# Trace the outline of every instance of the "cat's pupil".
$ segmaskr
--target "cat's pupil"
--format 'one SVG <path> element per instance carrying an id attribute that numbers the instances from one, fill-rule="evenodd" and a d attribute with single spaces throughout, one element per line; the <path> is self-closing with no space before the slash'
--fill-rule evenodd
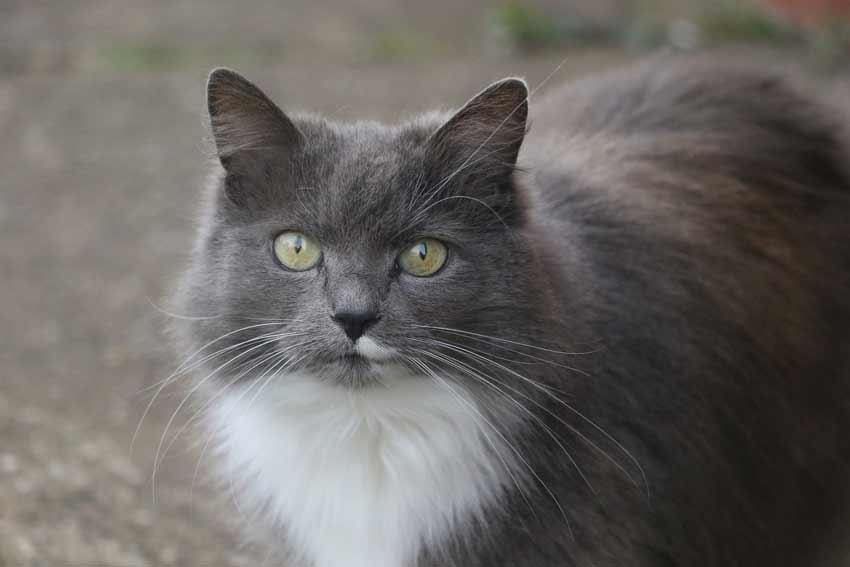
<path id="1" fill-rule="evenodd" d="M 417 247 L 420 260 L 424 261 L 427 255 L 427 245 L 424 243 L 420 243 Z"/>
<path id="2" fill-rule="evenodd" d="M 299 254 L 302 248 L 303 244 L 303 239 L 299 236 L 297 236 L 295 240 L 294 245 L 293 247 L 296 254 Z"/>

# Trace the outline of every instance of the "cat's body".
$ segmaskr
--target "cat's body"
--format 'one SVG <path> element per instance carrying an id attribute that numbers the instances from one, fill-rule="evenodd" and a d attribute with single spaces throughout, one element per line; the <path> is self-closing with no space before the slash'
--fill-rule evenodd
<path id="1" fill-rule="evenodd" d="M 206 350 L 244 357 L 215 371 L 229 357 L 213 356 L 201 376 L 224 461 L 223 475 L 236 483 L 244 503 L 260 513 L 293 564 L 321 567 L 488 566 L 831 565 L 837 544 L 850 535 L 847 486 L 850 481 L 850 179 L 844 134 L 826 109 L 770 74 L 666 61 L 559 90 L 531 111 L 532 128 L 525 138 L 525 86 L 514 80 L 495 84 L 454 115 L 430 115 L 391 129 L 374 124 L 330 125 L 312 117 L 290 120 L 241 78 L 227 71 L 214 72 L 209 88 L 213 130 L 226 175 L 216 182 L 193 263 L 179 295 L 184 312 L 213 317 L 182 324 L 181 337 L 194 349 L 223 336 Z M 311 236 L 322 246 L 321 264 L 302 272 L 285 270 L 268 251 L 277 233 L 296 230 Z M 398 252 L 419 237 L 439 238 L 450 250 L 444 267 L 424 278 L 399 271 Z M 350 341 L 331 318 L 352 310 L 371 313 L 370 328 Z"/>

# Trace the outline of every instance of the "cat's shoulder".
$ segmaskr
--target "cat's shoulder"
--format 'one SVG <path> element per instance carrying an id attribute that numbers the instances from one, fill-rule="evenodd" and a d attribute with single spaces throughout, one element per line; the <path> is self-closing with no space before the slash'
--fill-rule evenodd
<path id="1" fill-rule="evenodd" d="M 806 124 L 808 128 L 835 126 L 835 109 L 831 108 L 823 94 L 826 89 L 822 81 L 796 67 L 783 65 L 779 62 L 744 58 L 736 59 L 720 55 L 701 56 L 662 55 L 650 58 L 639 64 L 570 81 L 544 95 L 533 109 L 532 126 L 569 125 L 572 129 L 617 131 L 691 129 L 698 128 L 708 130 L 753 124 L 762 126 L 782 128 L 784 124 Z"/>
<path id="2" fill-rule="evenodd" d="M 834 187 L 843 196 L 850 185 L 848 110 L 836 102 L 832 83 L 791 65 L 782 66 L 779 62 L 748 59 L 736 61 L 727 57 L 666 55 L 652 58 L 641 64 L 576 81 L 554 90 L 537 105 L 531 121 L 531 135 L 527 141 L 527 163 L 552 163 L 552 159 L 573 160 L 584 173 L 603 169 L 607 181 L 617 172 L 631 177 L 628 164 L 650 165 L 656 176 L 676 174 L 684 178 L 719 172 L 770 193 L 767 177 L 770 173 L 800 187 Z"/>

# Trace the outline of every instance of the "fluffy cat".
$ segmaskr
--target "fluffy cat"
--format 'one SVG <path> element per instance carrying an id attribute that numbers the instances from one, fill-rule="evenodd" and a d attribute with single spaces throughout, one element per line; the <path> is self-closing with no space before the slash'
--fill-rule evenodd
<path id="1" fill-rule="evenodd" d="M 455 113 L 432 113 L 403 124 L 337 123 L 312 115 L 287 115 L 252 84 L 231 70 L 213 70 L 208 82 L 208 106 L 218 159 L 192 258 L 177 295 L 180 310 L 200 317 L 178 322 L 180 344 L 197 376 L 225 479 L 235 483 L 239 502 L 269 528 L 274 548 L 288 552 L 288 565 L 324 567 L 800 566 L 834 565 L 847 530 L 850 447 L 850 178 L 846 137 L 829 108 L 785 78 L 760 70 L 669 58 L 557 89 L 528 112 L 528 88 L 520 79 L 505 79 L 486 88 Z"/>

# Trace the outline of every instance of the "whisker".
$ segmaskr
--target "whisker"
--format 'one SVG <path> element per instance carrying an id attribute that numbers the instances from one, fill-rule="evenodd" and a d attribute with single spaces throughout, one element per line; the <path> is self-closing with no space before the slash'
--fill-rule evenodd
<path id="1" fill-rule="evenodd" d="M 205 442 L 199 455 L 198 460 L 194 468 L 192 480 L 190 487 L 189 497 L 190 505 L 193 501 L 193 495 L 194 489 L 202 461 L 210 444 L 215 436 L 215 432 L 210 432 Z M 243 378 L 243 373 L 224 386 L 216 395 L 212 397 L 204 411 L 217 399 L 219 398 Z M 271 367 L 277 364 L 285 355 L 277 351 L 274 351 L 262 359 L 262 363 L 266 363 L 272 359 Z M 244 396 L 260 383 L 260 379 L 252 381 L 249 387 L 241 394 L 236 398 L 236 402 L 240 401 Z M 229 409 L 228 415 L 235 409 L 235 405 Z M 255 364 L 249 371 L 254 368 Z M 264 372 L 261 377 L 265 375 Z"/>
<path id="2" fill-rule="evenodd" d="M 262 382 L 264 377 L 283 361 L 285 363 L 275 370 L 274 377 L 295 364 L 306 356 L 305 355 L 293 362 L 293 357 L 287 357 L 287 353 L 294 349 L 311 343 L 316 341 L 305 341 L 294 345 L 291 345 L 280 351 L 275 351 L 263 359 L 263 364 L 272 359 L 273 361 L 269 367 L 247 388 L 236 399 L 233 406 L 227 412 L 228 416 L 235 408 L 237 403 L 255 387 L 260 384 L 263 383 L 255 397 L 249 402 L 249 408 L 267 382 Z M 193 501 L 193 492 L 203 458 L 215 434 L 211 432 L 204 443 L 193 472 L 189 495 L 190 503 Z M 218 398 L 234 385 L 246 373 L 242 373 L 238 378 L 225 385 L 208 403 L 206 409 Z M 249 371 L 257 365 L 255 363 Z"/>
<path id="3" fill-rule="evenodd" d="M 563 400 L 554 395 L 545 387 L 515 371 L 485 357 L 448 343 L 436 341 L 445 347 L 468 355 L 493 365 L 524 381 L 539 390 L 545 393 L 553 400 L 572 412 L 599 432 L 629 458 L 640 472 L 647 492 L 647 498 L 650 498 L 649 484 L 643 468 L 634 456 L 618 441 L 600 426 Z M 527 398 L 534 403 L 576 434 L 590 446 L 598 451 L 636 485 L 638 484 L 628 471 L 604 450 L 573 426 L 569 424 L 559 416 L 535 400 Z M 514 389 L 503 382 L 503 386 Z M 526 397 L 526 395 L 517 391 L 517 393 Z"/>
<path id="4" fill-rule="evenodd" d="M 129 454 L 132 456 L 136 441 L 140 432 L 145 419 L 156 400 L 165 388 L 171 383 L 200 365 L 222 354 L 251 343 L 271 337 L 281 338 L 286 335 L 278 333 L 268 333 L 247 340 L 225 348 L 204 357 L 200 360 L 184 368 L 189 359 L 179 366 L 171 375 L 155 384 L 144 389 L 138 393 L 141 393 L 154 387 L 158 387 L 156 391 L 147 405 L 142 415 L 131 439 L 129 450 Z M 195 356 L 205 348 L 217 341 L 236 332 L 246 330 L 247 328 L 243 328 L 218 338 L 214 341 L 212 341 L 190 356 L 190 359 Z"/>
<path id="5" fill-rule="evenodd" d="M 211 432 L 204 443 L 193 471 L 192 479 L 190 485 L 189 497 L 190 513 L 190 517 L 194 518 L 194 497 L 193 499 L 194 490 L 203 460 L 212 441 L 216 433 Z"/>
<path id="6" fill-rule="evenodd" d="M 263 326 L 267 326 L 280 323 L 262 323 L 264 324 L 251 325 L 234 330 L 220 336 L 201 347 L 188 356 L 168 377 L 163 380 L 164 381 L 168 380 L 184 371 L 185 367 L 198 355 L 202 353 L 207 348 L 213 344 L 237 333 Z M 146 387 L 137 392 L 137 394 L 143 393 L 155 387 L 163 381 L 161 381 Z"/>
<path id="7" fill-rule="evenodd" d="M 256 385 L 260 384 L 260 386 L 248 404 L 246 411 L 249 410 L 264 388 L 285 371 L 299 362 L 304 359 L 307 355 L 303 355 L 297 359 L 293 357 L 287 357 L 285 351 L 252 385 L 241 393 L 227 413 L 232 412 L 236 407 L 236 403 L 240 402 Z M 210 433 L 205 444 L 194 470 L 192 484 L 190 488 L 190 502 L 192 498 L 192 492 L 202 459 L 215 433 Z M 232 499 L 236 507 L 238 512 L 244 516 L 245 512 L 239 502 L 233 484 L 233 475 L 231 470 L 230 479 L 230 484 Z M 293 348 L 316 341 L 306 341 L 297 345 L 292 345 Z M 268 379 L 262 379 L 269 373 Z"/>
<path id="8" fill-rule="evenodd" d="M 191 354 L 187 358 L 174 372 L 179 372 L 199 354 L 203 352 L 207 348 L 218 342 L 235 334 L 260 327 L 271 326 L 278 326 L 282 323 L 276 321 L 272 322 L 258 323 L 239 328 L 224 334 L 210 341 Z"/>
<path id="9" fill-rule="evenodd" d="M 169 376 L 139 391 L 138 395 L 149 390 L 176 380 L 188 374 L 199 367 L 213 359 L 226 353 L 239 348 L 247 344 L 271 337 L 283 337 L 287 335 L 277 332 L 266 333 L 253 337 L 230 346 L 224 347 L 197 360 L 176 371 Z"/>
<path id="10" fill-rule="evenodd" d="M 234 356 L 211 372 L 194 386 L 186 395 L 178 405 L 172 414 L 166 425 L 165 429 L 158 445 L 154 461 L 152 479 L 153 500 L 156 501 L 155 482 L 156 474 L 160 460 L 160 455 L 168 432 L 175 419 L 179 412 L 186 403 L 207 381 L 211 379 L 222 369 L 230 364 L 235 360 L 259 348 L 261 348 L 276 341 L 278 338 L 272 338 Z"/>
<path id="11" fill-rule="evenodd" d="M 148 296 L 145 298 L 152 307 L 162 314 L 175 319 L 195 321 L 202 320 L 211 320 L 221 318 L 223 315 L 201 316 L 190 316 L 173 313 L 158 305 L 153 299 Z"/>
<path id="12" fill-rule="evenodd" d="M 562 441 L 542 419 L 527 408 L 496 385 L 496 381 L 494 377 L 492 381 L 488 380 L 471 366 L 445 354 L 439 355 L 422 351 L 425 354 L 440 359 L 475 379 L 482 382 L 498 392 L 506 399 L 516 406 L 536 422 L 552 439 L 564 453 L 567 458 L 576 470 L 579 476 L 585 483 L 594 496 L 598 496 L 597 492 L 569 451 L 564 445 Z"/>
<path id="13" fill-rule="evenodd" d="M 445 327 L 425 325 L 411 325 L 415 327 L 441 331 L 461 335 L 465 335 L 498 342 L 511 344 L 531 349 L 567 356 L 576 356 L 593 354 L 599 352 L 599 349 L 581 352 L 567 352 L 538 346 L 507 339 L 456 329 Z"/>
<path id="14" fill-rule="evenodd" d="M 464 345 L 465 348 L 483 355 L 513 364 L 528 365 L 534 365 L 539 363 L 543 363 L 562 368 L 589 376 L 589 374 L 579 369 L 572 367 L 547 359 L 526 353 L 501 345 L 494 343 L 482 338 L 476 337 L 464 337 L 481 342 L 488 346 L 529 358 L 537 362 L 520 361 L 511 359 L 468 345 Z M 545 385 L 543 387 L 566 395 L 567 393 L 553 386 Z"/>
<path id="15" fill-rule="evenodd" d="M 568 517 L 560 502 L 554 493 L 533 468 L 527 460 L 493 424 L 476 408 L 457 394 L 447 381 L 430 371 L 431 376 L 445 387 L 454 393 L 457 398 L 474 412 L 491 427 L 491 428 L 508 446 L 525 465 L 526 467 L 552 499 L 556 506 L 559 510 L 565 522 L 570 535 L 574 538 L 574 534 Z M 532 507 L 532 512 L 536 518 L 536 513 Z"/>
<path id="16" fill-rule="evenodd" d="M 161 460 L 164 460 L 168 454 L 170 449 L 183 432 L 211 406 L 228 388 L 236 383 L 249 373 L 253 369 L 267 362 L 272 359 L 275 359 L 292 348 L 295 348 L 300 345 L 293 345 L 281 351 L 274 350 L 260 357 L 258 361 L 249 361 L 250 365 L 247 369 L 242 371 L 230 382 L 215 395 L 209 398 L 200 409 L 199 409 L 184 423 L 165 448 L 162 455 Z"/>
<path id="17" fill-rule="evenodd" d="M 452 388 L 434 372 L 425 362 L 420 359 L 404 355 L 404 357 L 414 365 L 422 370 L 449 390 L 457 400 L 461 402 L 468 409 L 472 409 L 496 434 L 500 436 L 509 448 L 522 460 L 522 457 L 517 449 L 487 420 L 482 416 L 480 412 L 465 400 Z M 528 506 L 533 515 L 537 518 L 537 513 L 527 493 L 509 465 L 490 437 L 484 429 L 479 426 L 479 431 L 483 436 L 502 464 L 506 472 L 509 476 L 516 487 L 519 493 Z"/>
<path id="18" fill-rule="evenodd" d="M 260 395 L 266 386 L 279 376 L 279 375 L 308 356 L 306 354 L 296 358 L 292 357 L 288 357 L 283 360 L 283 364 L 271 374 L 269 378 L 264 381 L 262 385 L 257 391 L 249 402 L 246 411 L 247 411 Z"/>

